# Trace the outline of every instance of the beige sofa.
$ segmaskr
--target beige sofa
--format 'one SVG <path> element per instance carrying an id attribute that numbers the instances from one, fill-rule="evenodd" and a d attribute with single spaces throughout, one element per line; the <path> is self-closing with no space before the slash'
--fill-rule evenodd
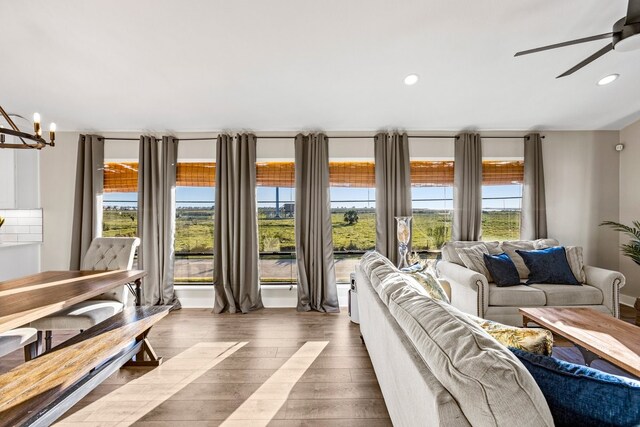
<path id="1" fill-rule="evenodd" d="M 495 321 L 516 326 L 522 326 L 522 318 L 518 311 L 518 307 L 562 306 L 589 307 L 619 318 L 619 289 L 625 285 L 625 278 L 621 273 L 591 266 L 584 266 L 585 282 L 582 286 L 555 284 L 520 285 L 508 287 L 499 287 L 489 282 L 484 275 L 465 267 L 456 253 L 455 248 L 486 244 L 490 253 L 501 253 L 503 242 L 447 242 L 442 249 L 442 259 L 437 265 L 438 276 L 450 282 L 452 305 L 464 312 Z M 531 249 L 537 248 L 534 241 L 520 241 L 515 243 Z M 558 245 L 557 241 L 550 239 L 551 243 Z M 527 279 L 521 275 L 523 282 Z"/>
<path id="2" fill-rule="evenodd" d="M 515 426 L 528 427 L 553 425 L 553 420 L 544 397 L 530 374 L 513 354 L 490 336 L 466 315 L 450 305 L 428 297 L 426 291 L 409 275 L 401 273 L 386 258 L 375 252 L 365 254 L 356 269 L 356 277 L 361 333 L 366 345 L 392 421 L 395 427 L 440 426 Z"/>

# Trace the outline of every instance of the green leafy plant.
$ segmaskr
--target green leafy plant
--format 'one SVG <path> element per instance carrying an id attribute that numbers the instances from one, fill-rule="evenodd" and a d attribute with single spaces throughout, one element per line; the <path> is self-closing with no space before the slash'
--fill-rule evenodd
<path id="1" fill-rule="evenodd" d="M 352 225 L 358 222 L 359 218 L 358 212 L 355 210 L 348 210 L 348 211 L 344 213 L 344 220 L 348 225 Z"/>
<path id="2" fill-rule="evenodd" d="M 630 242 L 620 246 L 622 253 L 639 265 L 640 265 L 640 221 L 633 221 L 631 227 L 617 222 L 610 221 L 606 221 L 601 224 L 601 226 L 608 226 L 615 230 L 624 234 L 631 238 Z"/>

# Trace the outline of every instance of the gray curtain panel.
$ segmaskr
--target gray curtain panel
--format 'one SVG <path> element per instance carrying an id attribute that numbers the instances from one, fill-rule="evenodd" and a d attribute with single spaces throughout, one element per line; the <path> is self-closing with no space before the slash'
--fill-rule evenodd
<path id="1" fill-rule="evenodd" d="M 410 161 L 408 135 L 396 133 L 390 135 L 386 133 L 379 133 L 374 137 L 375 149 L 376 214 L 376 250 L 397 265 L 399 258 L 395 216 L 412 216 Z"/>
<path id="2" fill-rule="evenodd" d="M 263 307 L 260 290 L 259 261 L 259 248 L 257 228 L 256 179 L 256 137 L 251 134 L 239 134 L 235 140 L 226 134 L 218 136 L 216 150 L 216 187 L 214 251 L 215 267 L 215 295 L 214 312 L 246 313 Z"/>
<path id="3" fill-rule="evenodd" d="M 547 237 L 546 199 L 545 192 L 544 171 L 542 149 L 542 140 L 539 133 L 534 133 L 526 136 L 524 140 L 524 181 L 522 207 L 521 230 L 521 239 L 526 240 L 532 240 Z"/>
<path id="4" fill-rule="evenodd" d="M 104 165 L 104 137 L 93 135 L 80 135 L 78 143 L 75 193 L 70 264 L 70 270 L 79 270 L 84 256 L 94 238 L 101 236 L 102 216 L 102 204 Z"/>
<path id="5" fill-rule="evenodd" d="M 140 136 L 138 182 L 138 234 L 141 240 L 141 244 L 138 250 L 138 267 L 148 273 L 143 280 L 143 304 L 148 305 L 170 305 L 175 309 L 180 309 L 180 304 L 175 295 L 174 286 L 174 247 L 175 225 L 175 194 L 178 140 L 172 137 L 165 137 L 160 141 L 154 137 Z"/>
<path id="6" fill-rule="evenodd" d="M 456 139 L 455 144 L 454 175 L 454 209 L 452 229 L 452 241 L 476 241 L 481 240 L 482 234 L 481 226 L 482 206 L 482 151 L 480 135 L 472 133 L 459 134 Z"/>
<path id="7" fill-rule="evenodd" d="M 330 197 L 329 192 L 329 158 L 327 137 L 323 134 L 313 134 L 306 136 L 298 133 L 295 140 L 295 232 L 298 279 L 297 283 L 298 295 L 297 311 L 316 311 L 336 313 L 340 311 L 338 303 L 333 248 Z"/>

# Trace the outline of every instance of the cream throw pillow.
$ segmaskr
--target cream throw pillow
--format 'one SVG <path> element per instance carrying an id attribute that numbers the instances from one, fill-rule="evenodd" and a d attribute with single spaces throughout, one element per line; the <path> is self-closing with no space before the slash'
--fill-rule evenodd
<path id="1" fill-rule="evenodd" d="M 486 266 L 484 259 L 484 254 L 490 254 L 487 248 L 483 243 L 478 245 L 466 248 L 456 248 L 456 251 L 466 268 L 470 269 L 484 275 L 487 279 L 489 283 L 494 281 L 489 271 Z"/>

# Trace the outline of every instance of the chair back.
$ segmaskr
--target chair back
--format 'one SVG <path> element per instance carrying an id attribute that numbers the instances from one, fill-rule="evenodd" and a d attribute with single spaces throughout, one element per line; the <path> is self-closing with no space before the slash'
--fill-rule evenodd
<path id="1" fill-rule="evenodd" d="M 136 249 L 140 244 L 140 239 L 136 237 L 100 237 L 93 240 L 83 259 L 81 270 L 132 270 Z M 91 299 L 110 300 L 116 300 L 121 302 L 126 305 L 128 297 L 128 292 L 125 287 L 121 287 L 100 295 Z"/>

